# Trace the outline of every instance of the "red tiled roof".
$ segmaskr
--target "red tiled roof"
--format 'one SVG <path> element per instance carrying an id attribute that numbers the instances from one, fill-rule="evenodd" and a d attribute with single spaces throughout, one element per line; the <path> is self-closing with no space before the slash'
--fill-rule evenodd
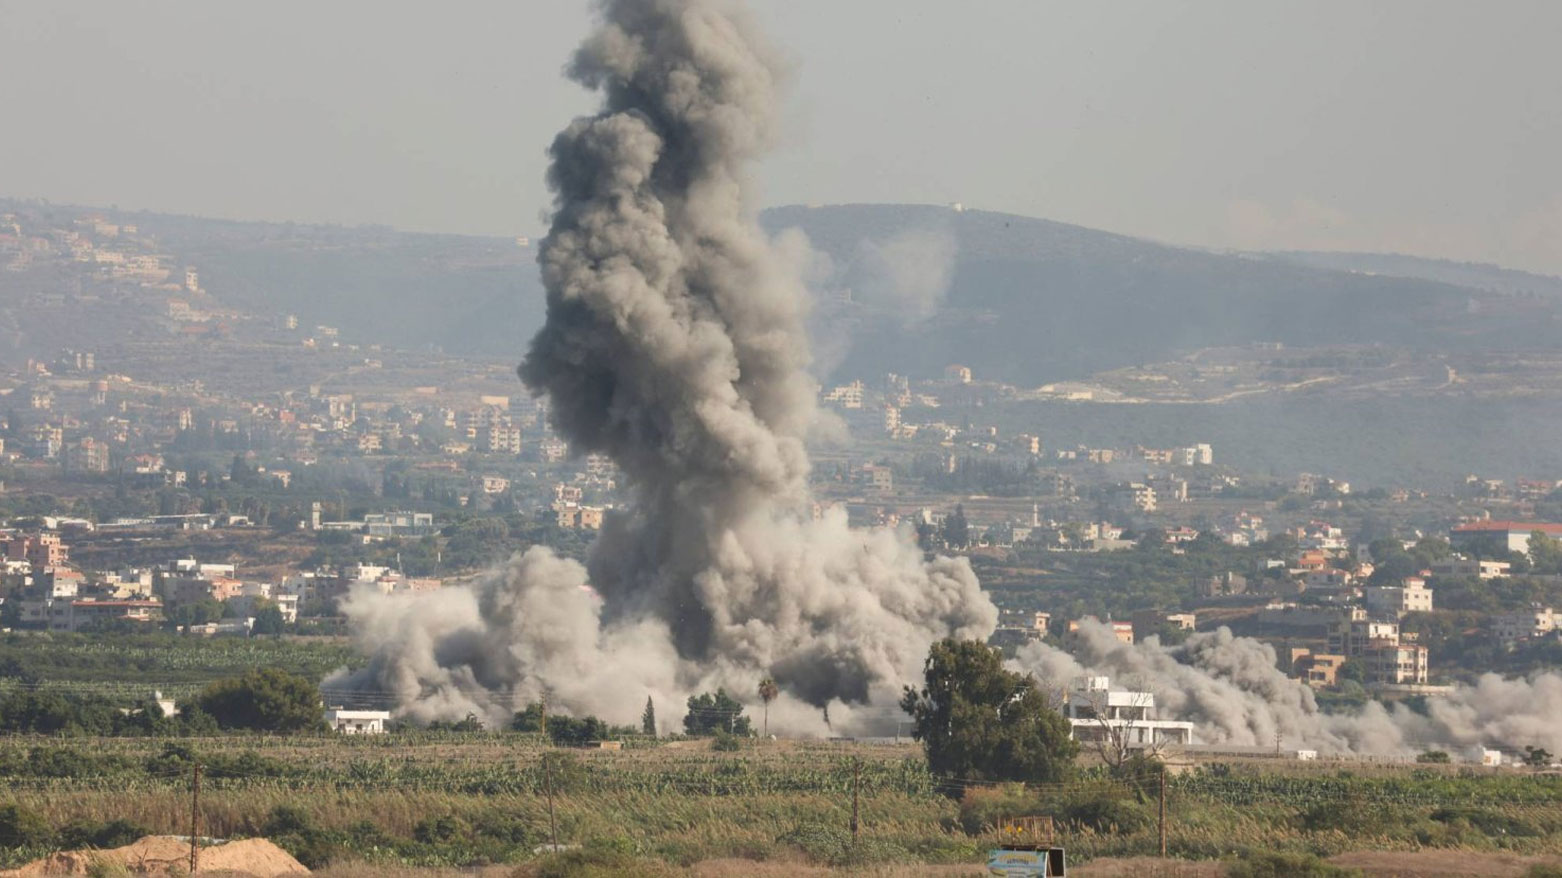
<path id="1" fill-rule="evenodd" d="M 1458 525 L 1452 529 L 1456 532 L 1522 532 L 1527 533 L 1537 531 L 1549 534 L 1562 534 L 1562 524 L 1541 522 L 1499 521 L 1479 521 Z"/>

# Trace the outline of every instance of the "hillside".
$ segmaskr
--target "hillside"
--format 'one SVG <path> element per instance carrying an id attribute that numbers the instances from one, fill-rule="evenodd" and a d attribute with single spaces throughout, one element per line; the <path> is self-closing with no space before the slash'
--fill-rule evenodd
<path id="1" fill-rule="evenodd" d="M 1487 263 L 1460 262 L 1395 254 L 1299 251 L 1262 254 L 1269 258 L 1310 266 L 1364 273 L 1430 280 L 1515 296 L 1562 296 L 1562 278 L 1505 268 Z"/>
<path id="2" fill-rule="evenodd" d="M 1227 254 L 1175 247 L 1041 219 L 932 206 L 847 205 L 777 208 L 763 213 L 762 222 L 805 267 L 817 300 L 811 323 L 818 372 L 822 378 L 869 377 L 892 371 L 917 376 L 938 375 L 948 363 L 969 364 L 978 376 L 1031 387 L 1184 356 L 1199 349 L 1279 342 L 1291 347 L 1388 345 L 1415 351 L 1556 350 L 1562 281 L 1484 266 L 1351 254 Z M 506 238 L 406 233 L 383 228 L 246 222 L 74 207 L 30 205 L 64 226 L 89 213 L 137 225 L 175 265 L 196 265 L 214 306 L 264 319 L 294 313 L 306 330 L 320 324 L 339 328 L 344 339 L 485 358 L 518 359 L 544 316 L 534 247 Z M 0 277 L 0 334 L 19 356 L 46 354 L 79 339 L 162 331 L 136 316 L 146 303 L 87 290 L 89 307 L 70 309 L 78 280 L 43 269 Z M 50 304 L 6 313 L 56 286 L 65 290 L 64 309 L 54 321 Z"/>
<path id="3" fill-rule="evenodd" d="M 1419 349 L 1468 349 L 1554 346 L 1556 302 L 1504 296 L 1436 280 L 1363 274 L 1275 259 L 1178 248 L 1040 219 L 931 206 L 851 205 L 819 208 L 789 207 L 767 211 L 762 220 L 773 233 L 799 228 L 828 267 L 817 325 L 850 336 L 824 338 L 829 369 L 837 376 L 869 376 L 888 371 L 930 376 L 955 361 L 972 367 L 978 375 L 1028 386 L 1176 356 L 1199 348 L 1267 341 L 1294 345 L 1383 343 Z M 916 258 L 930 248 L 946 254 L 945 264 L 931 266 L 948 276 L 941 297 L 912 320 L 905 319 L 908 304 L 924 305 L 927 291 L 914 289 L 912 298 L 896 296 L 895 282 L 915 281 L 891 263 L 885 272 L 885 255 Z M 856 295 L 865 285 L 874 295 Z"/>
<path id="4" fill-rule="evenodd" d="M 542 322 L 543 306 L 533 247 L 519 247 L 513 239 L 408 233 L 377 227 L 345 227 L 222 221 L 139 213 L 137 222 L 185 260 L 201 267 L 203 282 L 223 304 L 262 313 L 295 313 L 306 326 L 322 324 L 340 327 L 348 336 L 408 348 L 437 348 L 453 354 L 518 357 L 529 337 Z"/>

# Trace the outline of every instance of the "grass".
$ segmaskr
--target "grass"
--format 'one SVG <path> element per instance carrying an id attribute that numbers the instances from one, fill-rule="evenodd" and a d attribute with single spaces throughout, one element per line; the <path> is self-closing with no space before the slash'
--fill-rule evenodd
<path id="1" fill-rule="evenodd" d="M 970 789 L 961 800 L 941 795 L 914 749 L 779 742 L 727 753 L 698 742 L 616 752 L 548 750 L 519 735 L 418 734 L 402 736 L 184 739 L 0 739 L 0 813 L 14 825 L 0 827 L 0 866 L 25 861 L 67 838 L 94 837 L 128 824 L 156 833 L 184 834 L 189 822 L 188 769 L 192 756 L 205 766 L 200 813 L 202 834 L 228 838 L 266 835 L 327 875 L 500 866 L 521 876 L 612 874 L 704 875 L 715 861 L 772 864 L 784 874 L 966 874 L 985 858 L 993 826 L 1009 816 L 1051 815 L 1072 862 L 1154 854 L 1160 845 L 1155 803 L 1143 790 L 1088 775 L 1059 787 Z M 1269 852 L 1305 859 L 1359 849 L 1411 851 L 1432 848 L 1542 855 L 1562 854 L 1562 778 L 1388 767 L 1366 770 L 1269 764 L 1214 766 L 1171 780 L 1168 791 L 1170 862 L 1226 860 L 1261 864 L 1256 855 Z M 863 760 L 859 838 L 850 836 L 853 760 Z M 538 855 L 557 825 L 558 842 L 580 848 L 556 855 Z M 541 764 L 554 759 L 552 821 Z"/>

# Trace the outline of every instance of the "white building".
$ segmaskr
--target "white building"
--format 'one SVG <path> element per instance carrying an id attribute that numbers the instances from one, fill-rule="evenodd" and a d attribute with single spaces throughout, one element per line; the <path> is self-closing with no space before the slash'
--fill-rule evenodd
<path id="1" fill-rule="evenodd" d="M 1418 577 L 1407 577 L 1400 586 L 1369 586 L 1366 590 L 1366 603 L 1368 610 L 1375 613 L 1392 614 L 1400 617 L 1413 612 L 1431 612 L 1433 608 L 1433 590 L 1427 587 L 1424 580 Z"/>
<path id="2" fill-rule="evenodd" d="M 1193 723 L 1159 718 L 1153 693 L 1140 691 L 1112 690 L 1109 677 L 1086 677 L 1067 695 L 1067 717 L 1071 727 L 1071 738 L 1083 742 L 1119 742 L 1128 749 L 1155 749 L 1171 745 L 1193 744 Z"/>
<path id="3" fill-rule="evenodd" d="M 382 734 L 386 732 L 386 726 L 391 717 L 390 711 L 368 710 L 353 710 L 338 707 L 327 709 L 324 714 L 326 722 L 331 729 L 342 734 Z"/>

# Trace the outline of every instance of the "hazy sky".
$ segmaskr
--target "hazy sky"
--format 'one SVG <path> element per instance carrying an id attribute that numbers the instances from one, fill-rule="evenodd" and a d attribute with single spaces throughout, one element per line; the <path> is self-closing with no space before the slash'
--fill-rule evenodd
<path id="1" fill-rule="evenodd" d="M 795 66 L 782 145 L 760 169 L 764 203 L 872 201 L 950 202 L 1045 217 L 1174 242 L 1220 247 L 1388 250 L 1480 260 L 1562 275 L 1562 2 L 1404 0 L 1145 2 L 1006 0 L 752 0 L 771 35 Z M 555 131 L 591 102 L 558 71 L 589 23 L 585 0 L 518 0 L 273 2 L 0 0 L 0 194 L 232 217 L 389 224 L 416 230 L 536 234 L 545 205 L 544 149 Z"/>

